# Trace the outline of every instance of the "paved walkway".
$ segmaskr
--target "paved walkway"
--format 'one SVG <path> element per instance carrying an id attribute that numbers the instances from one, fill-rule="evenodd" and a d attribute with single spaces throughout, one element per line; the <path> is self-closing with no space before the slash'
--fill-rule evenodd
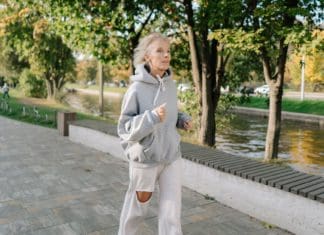
<path id="1" fill-rule="evenodd" d="M 127 163 L 98 151 L 70 142 L 68 138 L 59 136 L 56 130 L 26 124 L 0 117 L 0 234 L 57 235 L 92 234 L 90 235 L 116 234 L 118 226 L 118 220 L 128 182 L 128 172 Z M 212 200 L 208 200 L 202 195 L 183 187 L 183 210 L 182 217 L 183 231 L 185 235 L 217 235 L 236 235 L 291 234 L 277 228 L 268 229 L 266 224 Z M 157 234 L 157 206 L 156 197 L 154 197 L 149 215 L 139 235 Z"/>

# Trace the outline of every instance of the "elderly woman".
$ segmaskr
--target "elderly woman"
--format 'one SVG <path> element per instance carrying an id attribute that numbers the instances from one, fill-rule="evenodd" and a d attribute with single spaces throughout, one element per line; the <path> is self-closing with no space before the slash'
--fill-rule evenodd
<path id="1" fill-rule="evenodd" d="M 119 235 L 131 235 L 136 234 L 146 215 L 151 197 L 155 189 L 155 184 L 159 185 L 159 235 L 182 235 L 181 224 L 181 162 L 180 137 L 177 131 L 177 127 L 187 130 L 191 128 L 190 117 L 183 113 L 179 113 L 177 107 L 177 94 L 175 84 L 171 78 L 170 61 L 170 41 L 159 33 L 152 33 L 142 39 L 135 50 L 134 61 L 136 68 L 135 75 L 131 76 L 132 83 L 124 96 L 118 126 L 118 132 L 122 146 L 129 161 L 129 169 L 130 181 L 120 218 Z"/>

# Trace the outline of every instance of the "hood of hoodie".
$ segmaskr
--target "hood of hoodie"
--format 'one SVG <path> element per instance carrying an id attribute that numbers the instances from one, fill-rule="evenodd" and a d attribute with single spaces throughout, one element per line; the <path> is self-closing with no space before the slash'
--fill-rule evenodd
<path id="1" fill-rule="evenodd" d="M 130 77 L 131 81 L 135 82 L 136 81 L 137 81 L 154 84 L 158 84 L 160 83 L 159 80 L 151 75 L 148 70 L 145 66 L 144 64 L 141 64 L 137 66 L 135 70 L 135 74 Z M 162 78 L 163 82 L 164 82 L 171 79 L 171 71 L 172 70 L 168 69 L 165 74 Z"/>

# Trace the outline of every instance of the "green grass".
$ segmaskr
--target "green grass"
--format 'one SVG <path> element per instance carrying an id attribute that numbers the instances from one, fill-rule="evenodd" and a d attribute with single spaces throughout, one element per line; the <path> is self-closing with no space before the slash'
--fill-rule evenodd
<path id="1" fill-rule="evenodd" d="M 313 114 L 320 115 L 324 115 L 324 101 L 316 100 L 306 100 L 302 101 L 290 99 L 283 99 L 282 106 L 282 110 L 284 111 L 300 113 Z M 264 97 L 250 97 L 249 101 L 244 103 L 238 104 L 238 106 L 249 107 L 253 108 L 268 109 L 266 101 L 268 99 Z"/>
<path id="2" fill-rule="evenodd" d="M 27 105 L 19 103 L 16 98 L 11 97 L 10 99 L 5 101 L 3 100 L 0 101 L 0 115 L 8 117 L 12 119 L 13 119 L 25 122 L 39 125 L 54 128 L 56 128 L 56 114 L 57 110 L 56 109 L 52 109 L 48 107 L 42 107 L 30 105 Z"/>
<path id="3" fill-rule="evenodd" d="M 94 120 L 105 120 L 109 122 L 114 122 L 111 120 L 103 119 L 103 118 L 95 116 L 88 114 L 78 112 L 62 104 L 56 103 L 50 103 L 43 99 L 30 99 L 26 98 L 22 99 L 20 95 L 15 96 L 14 92 L 11 93 L 11 98 L 6 100 L 0 99 L 0 115 L 3 116 L 20 121 L 43 126 L 51 128 L 57 128 L 56 116 L 57 118 L 57 112 L 62 111 L 76 112 L 77 116 L 77 120 L 91 119 Z M 33 104 L 35 100 L 39 103 L 46 103 L 41 105 Z"/>

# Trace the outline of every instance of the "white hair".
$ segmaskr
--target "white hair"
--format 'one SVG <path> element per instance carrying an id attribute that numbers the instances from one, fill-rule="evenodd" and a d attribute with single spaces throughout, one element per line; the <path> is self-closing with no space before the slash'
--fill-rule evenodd
<path id="1" fill-rule="evenodd" d="M 168 38 L 159 33 L 154 32 L 142 38 L 137 46 L 134 51 L 133 62 L 135 67 L 140 64 L 146 63 L 145 62 L 145 55 L 150 51 L 148 50 L 150 45 L 157 40 L 163 40 L 168 42 L 168 43 L 170 42 Z"/>

